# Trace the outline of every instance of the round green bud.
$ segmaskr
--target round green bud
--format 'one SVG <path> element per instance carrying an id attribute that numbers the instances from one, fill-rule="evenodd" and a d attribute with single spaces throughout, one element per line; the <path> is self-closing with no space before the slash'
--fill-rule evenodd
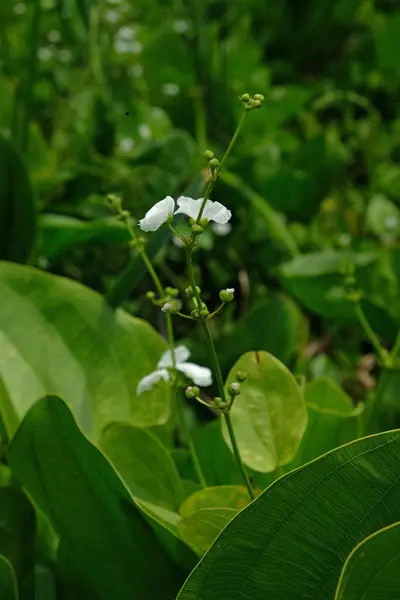
<path id="1" fill-rule="evenodd" d="M 250 98 L 250 95 L 247 93 L 245 93 L 240 96 L 240 100 L 244 102 L 249 102 Z"/>
<path id="2" fill-rule="evenodd" d="M 200 393 L 200 389 L 196 386 L 190 386 L 186 388 L 185 393 L 186 397 L 189 399 L 194 399 L 198 397 Z"/>
<path id="3" fill-rule="evenodd" d="M 248 376 L 246 372 L 242 370 L 239 370 L 236 374 L 236 378 L 238 382 L 242 383 L 246 381 Z"/>
<path id="4" fill-rule="evenodd" d="M 176 314 L 179 310 L 178 303 L 174 300 L 164 303 L 163 306 L 161 308 L 162 311 L 168 313 L 172 314 Z"/>
<path id="5" fill-rule="evenodd" d="M 199 223 L 202 227 L 206 227 L 207 226 L 209 221 L 205 218 L 201 218 Z"/>
<path id="6" fill-rule="evenodd" d="M 209 316 L 209 310 L 206 308 L 202 308 L 204 309 L 200 310 L 200 316 L 204 318 Z"/>
<path id="7" fill-rule="evenodd" d="M 179 295 L 179 291 L 178 289 L 167 286 L 165 289 L 166 294 L 171 297 L 174 298 L 175 298 Z"/>
<path id="8" fill-rule="evenodd" d="M 253 102 L 254 108 L 260 108 L 262 106 L 262 102 L 259 100 L 254 100 L 254 104 Z"/>
<path id="9" fill-rule="evenodd" d="M 228 387 L 228 392 L 230 396 L 236 396 L 240 394 L 241 392 L 240 388 L 240 384 L 237 382 L 232 382 Z"/>
<path id="10" fill-rule="evenodd" d="M 211 150 L 207 149 L 208 150 L 205 150 L 203 155 L 206 159 L 210 160 L 214 158 L 214 154 Z"/>
<path id="11" fill-rule="evenodd" d="M 213 403 L 215 407 L 219 409 L 223 409 L 226 407 L 226 403 L 223 401 L 221 397 L 216 397 L 213 399 Z"/>
<path id="12" fill-rule="evenodd" d="M 152 291 L 148 291 L 146 294 L 146 298 L 149 300 L 154 300 L 155 296 L 155 293 Z"/>
<path id="13" fill-rule="evenodd" d="M 193 318 L 198 319 L 200 315 L 199 316 L 199 311 L 196 307 L 196 309 L 193 309 L 190 314 Z"/>
<path id="14" fill-rule="evenodd" d="M 196 223 L 192 225 L 191 228 L 192 233 L 199 235 L 204 232 L 204 230 L 202 226 Z"/>
<path id="15" fill-rule="evenodd" d="M 220 163 L 218 159 L 216 158 L 212 158 L 209 162 L 209 166 L 214 169 L 219 167 Z"/>
<path id="16" fill-rule="evenodd" d="M 229 288 L 219 291 L 219 295 L 221 302 L 226 303 L 233 301 L 234 297 L 234 289 L 232 288 Z"/>
<path id="17" fill-rule="evenodd" d="M 255 94 L 253 97 L 254 100 L 257 101 L 263 102 L 265 99 L 263 95 L 258 93 L 259 94 Z"/>
<path id="18" fill-rule="evenodd" d="M 186 288 L 185 293 L 190 297 L 194 297 L 195 295 L 194 289 L 191 285 L 190 287 Z M 199 286 L 195 286 L 197 294 L 199 294 L 201 293 L 201 289 Z"/>

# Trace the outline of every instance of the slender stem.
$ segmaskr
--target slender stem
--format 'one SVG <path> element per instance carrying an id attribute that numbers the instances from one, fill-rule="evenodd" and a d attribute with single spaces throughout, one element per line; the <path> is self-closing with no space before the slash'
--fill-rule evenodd
<path id="1" fill-rule="evenodd" d="M 197 303 L 197 307 L 200 311 L 201 307 L 201 300 L 199 292 L 198 292 L 194 277 L 192 261 L 192 248 L 186 246 L 186 261 L 190 283 L 192 288 L 193 294 L 196 299 Z"/>
<path id="2" fill-rule="evenodd" d="M 202 217 L 206 203 L 210 195 L 215 182 L 217 180 L 220 173 L 225 162 L 232 150 L 237 140 L 239 135 L 248 113 L 245 109 L 234 134 L 227 149 L 224 154 L 220 163 L 218 167 L 214 173 L 214 177 L 211 178 L 209 183 L 206 189 L 201 207 L 197 218 L 195 223 L 199 223 Z"/>
<path id="3" fill-rule="evenodd" d="M 392 360 L 396 358 L 400 351 L 400 330 L 399 330 L 393 347 L 390 354 Z"/>
<path id="4" fill-rule="evenodd" d="M 188 320 L 197 320 L 192 317 L 188 315 L 186 315 L 178 311 L 178 312 L 174 314 L 176 314 L 180 317 L 185 319 Z"/>
<path id="5" fill-rule="evenodd" d="M 41 16 L 42 12 L 40 0 L 36 0 L 34 4 L 34 10 L 32 22 L 30 29 L 28 67 L 25 78 L 26 78 L 24 89 L 24 105 L 22 123 L 20 133 L 20 149 L 24 154 L 27 150 L 29 138 L 29 127 L 32 109 L 33 95 L 33 87 L 35 82 L 37 67 L 37 55 L 39 40 L 39 32 Z"/>
<path id="6" fill-rule="evenodd" d="M 385 350 L 380 343 L 380 341 L 368 322 L 361 306 L 360 302 L 355 303 L 355 311 L 358 318 L 368 338 L 369 338 L 384 366 L 389 366 L 388 363 L 390 358 L 387 354 Z"/>
<path id="7" fill-rule="evenodd" d="M 178 410 L 179 419 L 183 428 L 185 437 L 196 473 L 200 483 L 203 488 L 208 487 L 198 458 L 189 426 L 181 403 L 181 399 L 177 396 L 176 403 Z M 172 316 L 168 313 L 166 313 L 166 319 L 168 339 L 171 352 L 174 371 L 176 378 L 176 360 L 174 348 L 175 347 L 175 343 L 173 331 Z"/>
<path id="8" fill-rule="evenodd" d="M 223 302 L 216 310 L 209 315 L 208 320 L 214 317 L 224 308 L 225 304 Z"/>
<path id="9" fill-rule="evenodd" d="M 239 467 L 241 472 L 242 477 L 248 491 L 251 500 L 255 499 L 254 492 L 249 481 L 248 475 L 242 462 L 234 431 L 234 430 L 229 412 L 224 413 L 225 420 L 228 430 L 234 454 Z"/>

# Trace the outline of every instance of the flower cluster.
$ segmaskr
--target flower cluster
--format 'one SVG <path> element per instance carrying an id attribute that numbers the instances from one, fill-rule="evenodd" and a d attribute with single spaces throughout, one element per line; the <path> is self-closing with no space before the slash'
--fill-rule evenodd
<path id="1" fill-rule="evenodd" d="M 174 199 L 168 196 L 155 204 L 146 214 L 144 218 L 139 221 L 139 225 L 142 230 L 146 232 L 155 231 L 164 223 L 172 221 L 173 215 L 183 213 L 195 221 L 198 217 L 203 200 L 203 198 L 195 199 L 181 195 L 176 202 L 178 208 L 176 208 Z M 202 221 L 213 221 L 220 225 L 224 225 L 231 219 L 232 213 L 220 203 L 207 200 L 204 209 L 202 216 Z"/>

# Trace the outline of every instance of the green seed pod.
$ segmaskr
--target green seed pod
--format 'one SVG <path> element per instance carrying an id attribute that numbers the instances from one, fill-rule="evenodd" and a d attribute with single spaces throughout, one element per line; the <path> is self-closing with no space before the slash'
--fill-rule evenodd
<path id="1" fill-rule="evenodd" d="M 210 150 L 208 149 L 204 151 L 203 155 L 206 159 L 210 160 L 214 158 L 214 153 Z"/>

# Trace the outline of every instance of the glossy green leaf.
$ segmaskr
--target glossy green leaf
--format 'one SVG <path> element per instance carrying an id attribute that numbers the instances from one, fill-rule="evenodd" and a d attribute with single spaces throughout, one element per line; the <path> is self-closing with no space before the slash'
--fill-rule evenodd
<path id="1" fill-rule="evenodd" d="M 57 397 L 49 396 L 37 402 L 28 412 L 10 446 L 8 456 L 12 469 L 38 505 L 48 515 L 57 534 L 61 537 L 67 562 L 82 579 L 87 587 L 104 600 L 132 597 L 152 597 L 162 587 L 166 598 L 174 598 L 176 587 L 181 579 L 181 574 L 167 557 L 121 481 L 105 458 L 80 432 L 66 404 Z"/>
<path id="2" fill-rule="evenodd" d="M 353 549 L 346 561 L 341 574 L 339 583 L 334 600 L 397 600 L 400 596 L 400 522 L 397 522 L 374 533 L 366 538 Z"/>
<path id="3" fill-rule="evenodd" d="M 293 376 L 281 362 L 267 352 L 249 352 L 242 356 L 232 368 L 227 379 L 227 386 L 236 379 L 237 370 L 242 370 L 247 373 L 248 377 L 245 383 L 241 385 L 241 394 L 235 399 L 231 412 L 231 417 L 243 463 L 255 470 L 266 473 L 273 471 L 277 466 L 287 464 L 292 460 L 298 449 L 307 424 L 307 412 L 300 388 Z M 224 440 L 231 447 L 225 420 L 221 420 Z"/>
<path id="4" fill-rule="evenodd" d="M 126 486 L 134 497 L 139 500 L 143 500 L 176 512 L 185 497 L 183 484 L 172 458 L 167 450 L 157 438 L 149 431 L 124 424 L 115 423 L 107 427 L 103 434 L 100 445 L 102 449 L 122 478 Z"/>
<path id="5" fill-rule="evenodd" d="M 14 570 L 12 565 L 6 557 L 0 554 L 0 600 L 18 600 L 18 591 L 16 578 Z"/>
<path id="6" fill-rule="evenodd" d="M 182 519 L 179 525 L 180 534 L 182 538 L 194 551 L 200 558 L 208 550 L 217 537 L 226 526 L 236 515 L 238 511 L 231 508 L 205 508 L 197 511 L 191 515 Z"/>
<path id="7" fill-rule="evenodd" d="M 27 497 L 20 489 L 12 487 L 0 487 L 0 554 L 6 557 L 10 562 L 15 572 L 21 600 L 34 600 L 34 562 L 35 540 L 35 512 Z"/>
<path id="8" fill-rule="evenodd" d="M 307 385 L 304 391 L 304 399 L 306 403 L 308 412 L 308 421 L 307 428 L 298 451 L 293 461 L 287 465 L 285 470 L 291 470 L 308 462 L 343 444 L 353 440 L 357 437 L 357 421 L 361 415 L 361 409 L 354 406 L 349 396 L 336 384 L 328 378 L 321 378 L 313 381 Z"/>
<path id="9" fill-rule="evenodd" d="M 209 508 L 231 508 L 238 511 L 245 507 L 249 502 L 249 496 L 247 490 L 244 486 L 227 485 L 223 486 L 207 487 L 196 492 L 187 498 L 182 504 L 180 508 L 180 513 L 183 518 L 188 517 L 199 510 Z"/>
<path id="10" fill-rule="evenodd" d="M 149 426 L 165 423 L 170 415 L 170 399 L 167 385 L 163 383 L 156 388 L 137 397 L 136 386 L 140 378 L 153 371 L 166 345 L 146 322 L 131 317 L 122 310 L 112 312 L 101 297 L 91 290 L 73 281 L 44 273 L 38 270 L 2 262 L 0 266 L 1 301 L 0 306 L 0 339 L 1 349 L 0 375 L 4 384 L 4 391 L 0 390 L 5 424 L 9 434 L 13 433 L 27 410 L 37 398 L 47 393 L 58 393 L 68 402 L 81 428 L 92 438 L 96 439 L 102 428 L 112 421 L 127 421 L 139 426 Z"/>
<path id="11" fill-rule="evenodd" d="M 400 516 L 398 497 L 400 492 L 400 430 L 361 439 L 339 448 L 279 479 L 236 517 L 221 534 L 210 550 L 192 573 L 178 596 L 179 600 L 219 600 L 224 597 L 233 600 L 250 597 L 254 600 L 297 600 L 302 597 L 317 600 L 332 600 L 343 565 L 349 552 L 369 534 L 398 520 Z"/>
<path id="12" fill-rule="evenodd" d="M 35 234 L 35 209 L 33 196 L 26 169 L 18 154 L 9 142 L 0 137 L 0 258 L 17 262 L 23 262 L 27 261 L 32 251 Z"/>

